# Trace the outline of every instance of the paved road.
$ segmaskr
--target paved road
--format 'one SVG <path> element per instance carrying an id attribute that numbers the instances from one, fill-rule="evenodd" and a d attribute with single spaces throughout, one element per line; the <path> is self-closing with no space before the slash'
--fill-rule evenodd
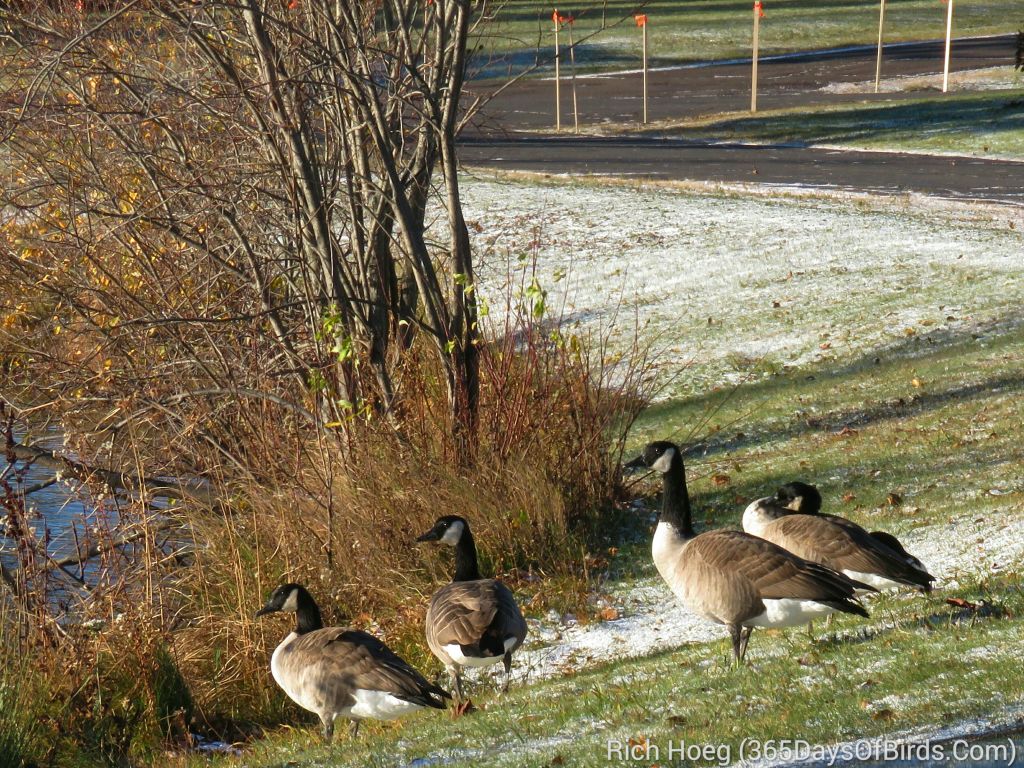
<path id="1" fill-rule="evenodd" d="M 811 148 L 704 143 L 646 137 L 626 138 L 574 137 L 536 134 L 551 123 L 551 82 L 533 80 L 515 85 L 496 98 L 475 128 L 463 140 L 460 155 L 466 165 L 556 173 L 641 176 L 646 178 L 759 183 L 895 193 L 910 191 L 950 198 L 995 201 L 1024 206 L 1024 164 L 996 161 L 891 153 L 841 151 Z M 866 94 L 843 95 L 821 90 L 828 83 L 873 80 L 875 54 L 869 50 L 849 50 L 842 52 L 808 54 L 764 63 L 761 68 L 764 86 L 758 103 L 767 108 L 863 100 Z M 652 118 L 677 118 L 749 107 L 749 65 L 718 64 L 656 73 L 651 78 Z M 610 75 L 583 80 L 579 89 L 581 112 L 594 122 L 634 122 L 638 103 L 633 94 L 635 75 Z M 961 69 L 1010 64 L 1014 55 L 1014 36 L 956 41 L 953 64 Z M 886 52 L 886 74 L 921 75 L 941 71 L 940 44 L 922 43 L 895 48 Z"/>
<path id="2" fill-rule="evenodd" d="M 932 156 L 785 147 L 765 147 L 733 144 L 709 145 L 675 140 L 600 138 L 544 138 L 539 137 L 508 140 L 466 140 L 459 151 L 463 162 L 470 166 L 576 175 L 632 176 L 655 179 L 739 182 L 889 193 L 915 192 L 952 199 L 994 201 L 1024 206 L 1024 164 L 1018 163 Z"/>

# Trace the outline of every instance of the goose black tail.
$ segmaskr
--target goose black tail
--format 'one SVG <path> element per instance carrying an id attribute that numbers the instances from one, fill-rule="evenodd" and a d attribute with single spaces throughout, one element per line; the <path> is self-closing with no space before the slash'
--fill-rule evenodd
<path id="1" fill-rule="evenodd" d="M 850 598 L 842 600 L 827 600 L 819 601 L 823 604 L 842 612 L 861 616 L 865 618 L 869 617 L 867 610 L 858 602 L 854 599 Z"/>
<path id="2" fill-rule="evenodd" d="M 446 705 L 445 699 L 451 699 L 452 695 L 447 691 L 431 683 L 424 681 L 419 690 L 416 694 L 396 694 L 398 697 L 410 702 L 416 704 L 437 709 L 445 709 Z"/>

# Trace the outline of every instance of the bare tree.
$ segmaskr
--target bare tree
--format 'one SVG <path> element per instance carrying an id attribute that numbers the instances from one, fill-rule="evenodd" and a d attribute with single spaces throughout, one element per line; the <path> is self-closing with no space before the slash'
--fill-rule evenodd
<path id="1" fill-rule="evenodd" d="M 46 364 L 53 404 L 97 442 L 131 430 L 135 440 L 179 435 L 170 447 L 179 468 L 200 469 L 213 461 L 252 474 L 254 466 L 273 466 L 265 427 L 267 413 L 296 432 L 329 426 L 351 439 L 350 425 L 377 414 L 401 433 L 404 360 L 418 333 L 429 341 L 446 386 L 450 443 L 463 461 L 473 457 L 479 396 L 476 312 L 472 252 L 461 205 L 454 141 L 468 111 L 460 101 L 473 13 L 469 0 L 275 0 L 149 2 L 138 0 L 96 17 L 43 9 L 28 13 L 0 10 L 5 34 L 3 186 L 0 267 L 18 287 L 5 340 L 10 349 L 35 356 L 19 375 L 27 393 Z"/>

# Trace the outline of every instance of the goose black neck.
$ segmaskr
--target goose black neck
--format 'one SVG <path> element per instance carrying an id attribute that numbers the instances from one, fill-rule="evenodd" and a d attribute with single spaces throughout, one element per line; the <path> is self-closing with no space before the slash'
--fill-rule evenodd
<path id="1" fill-rule="evenodd" d="M 300 592 L 298 596 L 296 610 L 296 633 L 300 635 L 323 628 L 323 623 L 320 611 L 312 597 L 307 593 L 304 594 Z"/>
<path id="2" fill-rule="evenodd" d="M 478 566 L 476 546 L 471 532 L 467 526 L 464 530 L 455 547 L 455 572 L 453 581 L 473 581 L 481 578 Z"/>
<path id="3" fill-rule="evenodd" d="M 673 459 L 668 472 L 663 475 L 663 498 L 660 519 L 672 525 L 684 538 L 690 538 L 694 536 L 692 525 L 690 500 L 686 483 L 685 468 L 682 460 L 677 454 Z"/>

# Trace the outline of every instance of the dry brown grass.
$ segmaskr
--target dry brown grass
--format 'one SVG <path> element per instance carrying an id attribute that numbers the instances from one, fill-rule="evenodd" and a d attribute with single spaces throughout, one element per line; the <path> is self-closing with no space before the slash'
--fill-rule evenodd
<path id="1" fill-rule="evenodd" d="M 267 660 L 285 628 L 272 620 L 257 622 L 252 616 L 270 590 L 286 580 L 308 584 L 329 622 L 354 625 L 374 632 L 430 675 L 441 671 L 422 643 L 422 623 L 430 593 L 452 575 L 448 551 L 417 547 L 414 540 L 441 514 L 460 513 L 473 523 L 484 573 L 498 575 L 519 592 L 528 613 L 541 613 L 551 606 L 585 612 L 590 552 L 617 518 L 618 468 L 624 435 L 643 402 L 649 371 L 642 349 L 616 362 L 614 386 L 603 340 L 562 336 L 558 322 L 530 317 L 506 328 L 483 351 L 479 449 L 473 465 L 459 464 L 450 453 L 442 387 L 428 355 L 411 353 L 404 372 L 403 431 L 374 418 L 353 419 L 349 429 L 310 434 L 304 444 L 276 427 L 272 411 L 257 415 L 267 440 L 254 460 L 277 462 L 257 474 L 279 479 L 274 486 L 249 482 L 239 475 L 219 482 L 224 500 L 216 510 L 186 509 L 165 513 L 163 522 L 128 552 L 109 555 L 102 585 L 93 588 L 67 628 L 55 632 L 52 615 L 23 610 L 7 631 L 24 631 L 19 653 L 32 653 L 31 679 L 45 693 L 29 705 L 25 715 L 42 725 L 38 759 L 45 764 L 73 764 L 76 751 L 94 761 L 147 763 L 167 747 L 180 748 L 195 731 L 241 740 L 297 714 L 270 679 Z M 180 544 L 160 543 L 169 518 L 188 531 L 183 553 Z"/>

